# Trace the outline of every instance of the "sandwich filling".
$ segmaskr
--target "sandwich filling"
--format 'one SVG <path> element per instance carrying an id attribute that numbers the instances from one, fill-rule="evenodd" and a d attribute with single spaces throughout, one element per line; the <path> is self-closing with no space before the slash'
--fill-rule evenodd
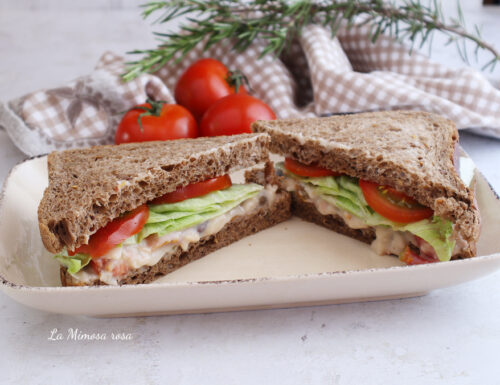
<path id="1" fill-rule="evenodd" d="M 336 174 L 332 172 L 328 175 L 319 174 L 319 168 L 312 168 L 312 172 L 302 173 L 298 167 L 291 168 L 294 172 L 287 168 L 287 164 L 279 163 L 276 167 L 279 173 L 284 176 L 285 189 L 298 195 L 301 199 L 313 204 L 319 213 L 323 215 L 331 215 L 342 218 L 348 228 L 359 229 L 373 228 L 375 232 L 375 239 L 372 243 L 372 249 L 379 255 L 393 254 L 399 256 L 401 260 L 409 264 L 424 263 L 450 260 L 452 256 L 460 254 L 464 244 L 451 221 L 434 215 L 432 210 L 421 206 L 412 199 L 394 190 L 386 193 L 388 201 L 395 200 L 402 202 L 401 217 L 401 222 L 387 218 L 399 214 L 387 211 L 387 217 L 380 214 L 385 213 L 383 205 L 374 206 L 376 210 L 367 202 L 370 198 L 364 185 L 368 183 L 349 176 Z M 322 176 L 303 176 L 305 174 Z"/>
<path id="2" fill-rule="evenodd" d="M 130 270 L 146 268 L 155 265 L 163 258 L 172 258 L 179 250 L 186 251 L 190 245 L 218 232 L 236 217 L 249 215 L 265 205 L 272 205 L 276 194 L 277 186 L 269 185 L 265 187 L 254 183 L 232 185 L 229 178 L 230 186 L 201 195 L 186 197 L 193 194 L 191 190 L 175 191 L 163 200 L 170 203 L 161 203 L 156 200 L 147 204 L 147 218 L 142 226 L 133 234 L 101 255 L 85 245 L 72 252 L 65 250 L 55 257 L 73 277 L 82 282 L 89 282 L 97 279 L 108 284 L 117 284 Z M 89 245 L 93 244 L 93 237 L 98 237 L 99 231 L 89 238 Z M 104 228 L 111 226 L 115 220 Z"/>

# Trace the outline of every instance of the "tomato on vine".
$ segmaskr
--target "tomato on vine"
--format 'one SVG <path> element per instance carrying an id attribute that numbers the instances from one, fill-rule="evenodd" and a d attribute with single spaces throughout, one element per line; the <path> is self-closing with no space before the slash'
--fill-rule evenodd
<path id="1" fill-rule="evenodd" d="M 153 101 L 148 99 L 146 103 L 134 107 L 127 111 L 118 126 L 115 136 L 115 143 L 119 144 L 133 142 L 137 142 L 161 140 L 168 140 L 184 138 L 194 138 L 198 136 L 198 125 L 191 113 L 182 106 L 175 104 L 168 104 L 162 101 Z"/>
<path id="2" fill-rule="evenodd" d="M 247 94 L 234 94 L 225 97 L 219 100 L 206 111 L 200 124 L 200 136 L 207 136 L 232 135 L 244 133 L 251 133 L 251 124 L 257 120 L 275 120 L 276 116 L 270 107 L 262 101 Z"/>
<path id="3" fill-rule="evenodd" d="M 175 98 L 177 103 L 188 109 L 198 121 L 200 120 L 207 109 L 220 99 L 226 96 L 237 93 L 242 94 L 246 93 L 246 90 L 242 84 L 247 79 L 238 71 L 229 71 L 227 67 L 219 61 L 211 58 L 204 58 L 194 63 L 182 74 L 177 83 L 175 90 Z"/>

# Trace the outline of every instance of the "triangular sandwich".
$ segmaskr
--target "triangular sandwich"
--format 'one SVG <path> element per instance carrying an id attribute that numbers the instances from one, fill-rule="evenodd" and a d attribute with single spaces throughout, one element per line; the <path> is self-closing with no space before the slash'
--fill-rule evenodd
<path id="1" fill-rule="evenodd" d="M 458 163 L 457 149 L 458 133 L 453 122 L 432 113 L 408 111 L 390 111 L 341 115 L 322 118 L 259 121 L 252 125 L 253 132 L 268 133 L 271 137 L 271 151 L 283 155 L 286 161 L 278 166 L 284 188 L 292 193 L 292 213 L 307 220 L 368 243 L 379 254 L 393 254 L 409 264 L 443 261 L 474 256 L 480 229 L 480 217 L 472 189 L 463 182 L 457 173 Z"/>
<path id="2" fill-rule="evenodd" d="M 274 172 L 270 163 L 266 167 L 266 173 L 249 172 L 246 184 L 232 184 L 229 173 L 268 161 L 269 136 L 265 134 L 245 134 L 233 136 L 125 144 L 117 146 L 99 146 L 51 153 L 48 158 L 49 184 L 40 203 L 38 212 L 40 232 L 44 245 L 61 263 L 61 281 L 64 286 L 85 285 L 147 283 L 213 251 L 286 219 L 290 216 L 290 195 L 279 189 L 273 178 Z"/>

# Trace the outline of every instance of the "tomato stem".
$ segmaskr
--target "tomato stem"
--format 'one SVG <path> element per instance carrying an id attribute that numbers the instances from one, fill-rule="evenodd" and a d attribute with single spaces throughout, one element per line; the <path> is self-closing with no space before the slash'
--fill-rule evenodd
<path id="1" fill-rule="evenodd" d="M 157 101 L 147 98 L 145 103 L 151 107 L 143 106 L 135 106 L 126 111 L 127 112 L 134 110 L 140 110 L 145 111 L 139 114 L 137 119 L 141 132 L 144 132 L 141 119 L 145 116 L 152 116 L 159 117 L 161 113 L 163 104 L 167 104 L 167 101 Z"/>
<path id="2" fill-rule="evenodd" d="M 248 87 L 249 91 L 253 92 L 252 88 L 251 88 L 247 77 L 244 75 L 242 71 L 238 70 L 231 70 L 227 72 L 226 81 L 227 82 L 229 86 L 234 87 L 236 95 L 239 91 L 240 87 L 244 84 Z"/>

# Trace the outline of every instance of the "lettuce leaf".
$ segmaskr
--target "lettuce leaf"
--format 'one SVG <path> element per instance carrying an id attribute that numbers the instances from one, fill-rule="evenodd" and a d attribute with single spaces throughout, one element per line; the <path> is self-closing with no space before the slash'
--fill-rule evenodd
<path id="1" fill-rule="evenodd" d="M 246 184 L 237 184 L 223 190 L 215 191 L 200 197 L 188 199 L 180 202 L 167 204 L 153 205 L 149 206 L 150 214 L 147 222 L 143 229 L 137 234 L 136 241 L 139 242 L 146 237 L 155 233 L 162 236 L 170 232 L 182 230 L 186 228 L 191 227 L 229 211 L 244 201 L 258 194 L 263 188 L 263 186 L 252 183 Z"/>
<path id="2" fill-rule="evenodd" d="M 86 254 L 76 254 L 73 256 L 68 256 L 67 252 L 66 250 L 54 256 L 54 258 L 58 260 L 61 264 L 67 268 L 70 274 L 75 274 L 90 263 L 91 259 L 91 256 Z"/>
<path id="3" fill-rule="evenodd" d="M 424 220 L 417 222 L 406 224 L 403 228 L 413 234 L 418 236 L 428 242 L 434 249 L 438 257 L 441 261 L 449 261 L 455 245 L 455 240 L 452 240 L 451 237 L 453 230 L 452 222 L 448 220 L 445 220 L 435 215 L 431 220 Z"/>
<path id="4" fill-rule="evenodd" d="M 431 219 L 427 219 L 412 223 L 404 224 L 394 222 L 378 214 L 367 204 L 357 179 L 345 175 L 334 177 L 330 176 L 326 177 L 301 177 L 286 170 L 281 162 L 275 165 L 283 174 L 299 181 L 309 190 L 316 194 L 329 203 L 352 214 L 361 219 L 369 226 L 388 226 L 397 231 L 407 231 L 423 239 L 431 245 L 435 250 L 438 257 L 441 261 L 446 261 L 450 260 L 455 243 L 451 238 L 453 227 L 452 222 L 435 216 Z"/>

